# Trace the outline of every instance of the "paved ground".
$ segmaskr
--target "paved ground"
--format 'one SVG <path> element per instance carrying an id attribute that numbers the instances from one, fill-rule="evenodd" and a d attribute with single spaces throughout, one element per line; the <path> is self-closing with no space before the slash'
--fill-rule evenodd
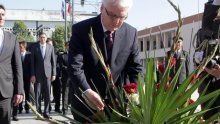
<path id="1" fill-rule="evenodd" d="M 19 121 L 12 121 L 12 124 L 51 124 L 48 122 L 40 120 L 36 120 L 36 116 L 31 112 L 28 114 L 24 113 L 20 114 L 18 114 L 18 117 Z M 68 122 L 68 119 L 65 118 L 52 111 L 51 114 L 52 118 L 56 119 L 61 121 Z M 68 117 L 73 118 L 73 117 L 70 112 L 67 114 Z"/>
<path id="2" fill-rule="evenodd" d="M 30 113 L 26 114 L 24 110 L 21 112 L 23 112 L 22 114 L 18 114 L 18 117 L 19 121 L 11 121 L 12 123 L 10 124 L 50 124 L 50 122 L 39 120 L 36 119 L 36 117 L 30 109 Z M 52 103 L 52 110 L 50 116 L 54 119 L 62 121 L 67 123 L 68 124 L 69 120 L 68 122 L 68 119 L 65 118 L 60 115 L 54 111 L 54 103 Z M 73 118 L 73 117 L 70 111 L 68 111 L 67 116 L 71 118 Z M 42 105 L 42 109 L 43 111 L 43 107 Z"/>

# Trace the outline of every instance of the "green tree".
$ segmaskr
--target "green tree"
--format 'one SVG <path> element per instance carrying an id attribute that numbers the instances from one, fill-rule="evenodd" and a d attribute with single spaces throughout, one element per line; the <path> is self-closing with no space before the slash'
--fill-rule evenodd
<path id="1" fill-rule="evenodd" d="M 13 32 L 16 36 L 17 35 L 19 41 L 33 42 L 34 40 L 34 38 L 33 37 L 27 29 L 27 27 L 23 21 L 16 21 L 14 24 L 13 28 Z"/>
<path id="2" fill-rule="evenodd" d="M 64 26 L 57 26 L 56 25 L 55 30 L 52 34 L 52 39 L 54 43 L 54 47 L 59 50 L 62 51 L 64 51 L 65 47 L 64 49 L 64 41 L 65 43 L 64 39 L 65 35 L 65 30 Z"/>

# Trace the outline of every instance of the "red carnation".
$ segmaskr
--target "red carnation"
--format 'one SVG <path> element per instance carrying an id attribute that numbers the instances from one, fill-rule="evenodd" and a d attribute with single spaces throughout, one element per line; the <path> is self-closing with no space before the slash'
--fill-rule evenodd
<path id="1" fill-rule="evenodd" d="M 158 69 L 160 73 L 164 73 L 164 68 L 162 64 L 159 64 L 158 67 Z"/>
<path id="2" fill-rule="evenodd" d="M 191 99 L 189 99 L 189 105 L 192 105 L 195 101 Z"/>
<path id="3" fill-rule="evenodd" d="M 196 78 L 196 76 L 197 75 L 193 74 L 190 80 L 190 84 L 193 84 Z"/>
<path id="4" fill-rule="evenodd" d="M 170 86 L 169 82 L 168 84 L 167 82 L 165 86 L 165 91 L 167 91 Z M 161 83 L 158 83 L 156 86 L 157 90 L 158 88 L 159 90 Z"/>
<path id="5" fill-rule="evenodd" d="M 122 87 L 125 89 L 126 93 L 131 94 L 137 92 L 137 85 L 135 83 L 132 83 L 128 84 Z"/>
<path id="6" fill-rule="evenodd" d="M 173 79 L 170 77 L 168 77 L 168 81 L 171 81 Z"/>

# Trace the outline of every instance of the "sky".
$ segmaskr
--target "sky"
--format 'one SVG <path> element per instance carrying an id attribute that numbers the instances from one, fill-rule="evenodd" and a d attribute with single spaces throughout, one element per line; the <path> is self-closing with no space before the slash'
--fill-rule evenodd
<path id="1" fill-rule="evenodd" d="M 178 19 L 178 15 L 176 12 L 168 2 L 167 0 L 134 0 L 133 6 L 129 12 L 128 15 L 126 22 L 140 30 L 147 28 L 148 28 L 162 24 L 172 21 L 176 20 Z M 7 9 L 29 9 L 40 10 L 44 8 L 46 10 L 61 10 L 61 1 L 63 0 L 0 0 L 0 4 L 3 4 L 6 8 Z M 203 12 L 204 8 L 204 3 L 208 1 L 209 0 L 171 0 L 175 5 L 179 6 L 179 7 L 181 11 L 181 17 L 185 17 L 197 14 Z M 92 12 L 99 11 L 99 5 L 93 5 L 99 3 L 100 0 L 85 0 L 89 5 L 85 4 L 82 8 L 79 4 L 79 0 L 75 0 L 74 10 L 77 11 L 81 11 Z"/>

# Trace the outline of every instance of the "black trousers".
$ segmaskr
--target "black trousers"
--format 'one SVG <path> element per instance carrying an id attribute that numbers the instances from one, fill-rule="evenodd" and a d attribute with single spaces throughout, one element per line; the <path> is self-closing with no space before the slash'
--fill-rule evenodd
<path id="1" fill-rule="evenodd" d="M 71 82 L 70 78 L 66 78 L 64 79 L 63 77 L 62 82 L 62 110 L 64 111 L 68 109 L 67 104 L 68 106 L 71 101 L 70 99 L 72 98 L 70 98 L 71 92 L 70 94 L 71 89 L 70 91 L 71 83 Z"/>
<path id="2" fill-rule="evenodd" d="M 3 124 L 10 124 L 11 122 L 11 117 L 12 103 L 11 98 L 6 98 L 2 97 L 1 93 L 0 96 L 0 123 Z"/>
<path id="3" fill-rule="evenodd" d="M 25 78 L 24 76 L 24 84 L 25 98 L 25 105 L 24 106 L 25 110 L 29 110 L 29 105 L 28 107 L 27 101 L 33 103 L 31 104 L 35 104 L 35 97 L 34 88 L 31 83 L 30 80 L 30 78 Z M 22 103 L 20 103 L 18 108 L 20 112 L 21 111 L 23 110 L 23 108 Z"/>
<path id="4" fill-rule="evenodd" d="M 52 82 L 52 87 L 53 85 L 52 90 L 53 88 L 53 93 L 55 104 L 55 110 L 60 110 L 60 106 L 61 94 L 61 78 L 60 80 L 58 76 L 55 81 Z"/>

